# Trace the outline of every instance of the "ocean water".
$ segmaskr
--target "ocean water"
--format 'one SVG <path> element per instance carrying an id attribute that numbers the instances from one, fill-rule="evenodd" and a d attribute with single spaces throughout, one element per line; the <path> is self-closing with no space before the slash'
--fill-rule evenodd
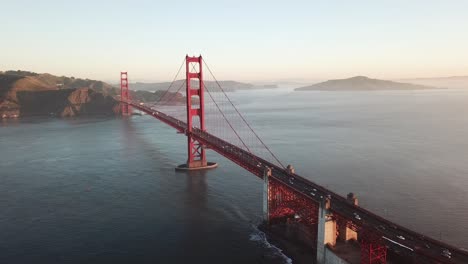
<path id="1" fill-rule="evenodd" d="M 174 167 L 186 160 L 185 138 L 169 127 L 148 116 L 135 116 L 129 119 L 115 118 L 88 118 L 66 119 L 36 118 L 2 121 L 0 128 L 0 263 L 187 263 L 290 263 L 290 259 L 269 243 L 256 227 L 261 222 L 262 202 L 262 181 L 215 153 L 208 152 L 208 159 L 221 165 L 215 170 L 188 174 L 175 172 Z M 468 90 L 394 91 L 370 92 L 293 92 L 287 89 L 255 91 L 239 91 L 229 95 L 261 137 L 285 164 L 293 164 L 298 173 L 343 195 L 353 191 L 358 196 L 360 205 L 410 228 L 461 247 L 468 248 Z"/>

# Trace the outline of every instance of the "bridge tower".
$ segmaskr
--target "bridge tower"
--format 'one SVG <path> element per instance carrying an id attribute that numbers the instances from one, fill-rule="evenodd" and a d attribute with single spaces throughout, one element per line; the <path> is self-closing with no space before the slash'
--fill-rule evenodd
<path id="1" fill-rule="evenodd" d="M 187 128 L 185 132 L 187 137 L 187 146 L 188 156 L 186 164 L 179 165 L 176 169 L 179 170 L 194 170 L 209 169 L 217 167 L 217 164 L 212 162 L 207 162 L 206 158 L 205 147 L 202 143 L 194 139 L 192 136 L 193 130 L 206 131 L 205 124 L 204 96 L 203 65 L 202 56 L 196 57 L 190 57 L 187 55 L 185 60 L 186 66 L 186 96 L 187 118 Z M 200 125 L 194 127 L 194 124 Z"/>
<path id="2" fill-rule="evenodd" d="M 128 87 L 128 76 L 127 72 L 121 72 L 120 78 L 121 80 L 121 101 L 127 101 L 131 100 L 131 98 Z M 131 115 L 132 111 L 132 107 L 129 105 L 125 103 L 121 103 L 121 111 L 123 116 L 126 116 Z"/>

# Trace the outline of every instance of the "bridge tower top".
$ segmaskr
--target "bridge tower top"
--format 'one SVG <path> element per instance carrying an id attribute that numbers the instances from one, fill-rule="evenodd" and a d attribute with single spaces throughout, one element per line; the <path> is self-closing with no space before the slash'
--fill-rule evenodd
<path id="1" fill-rule="evenodd" d="M 186 92 L 187 114 L 187 119 L 188 131 L 191 132 L 193 127 L 193 118 L 198 116 L 199 120 L 200 129 L 204 132 L 206 130 L 205 126 L 204 95 L 204 89 L 202 60 L 202 56 L 196 57 L 189 57 L 187 54 L 186 59 Z M 193 96 L 198 97 L 198 108 L 192 104 L 196 101 L 192 101 Z M 194 78 L 196 82 L 191 82 Z"/>

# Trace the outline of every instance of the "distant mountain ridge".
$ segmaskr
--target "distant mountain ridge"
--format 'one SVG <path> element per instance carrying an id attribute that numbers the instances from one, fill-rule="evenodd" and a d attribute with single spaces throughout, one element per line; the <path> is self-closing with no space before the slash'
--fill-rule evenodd
<path id="1" fill-rule="evenodd" d="M 295 91 L 311 91 L 315 90 L 322 91 L 367 91 L 390 90 L 414 90 L 433 89 L 437 89 L 434 87 L 409 83 L 403 83 L 385 80 L 373 79 L 363 76 L 356 76 L 351 78 L 330 80 L 323 82 L 304 87 L 296 88 Z"/>
<path id="2" fill-rule="evenodd" d="M 217 91 L 218 84 L 222 87 L 225 92 L 232 92 L 238 90 L 268 89 L 277 88 L 277 85 L 256 85 L 249 83 L 240 82 L 227 80 L 228 81 L 218 81 L 217 83 L 214 81 L 204 81 L 205 85 L 208 89 L 213 88 L 212 91 Z M 129 86 L 131 90 L 155 91 L 162 90 L 167 90 L 171 84 L 171 82 L 158 82 L 150 83 L 138 82 L 130 83 Z M 181 80 L 177 80 L 171 85 L 176 89 L 184 85 L 186 80 L 182 79 Z M 193 79 L 192 85 L 196 86 L 197 82 Z"/>

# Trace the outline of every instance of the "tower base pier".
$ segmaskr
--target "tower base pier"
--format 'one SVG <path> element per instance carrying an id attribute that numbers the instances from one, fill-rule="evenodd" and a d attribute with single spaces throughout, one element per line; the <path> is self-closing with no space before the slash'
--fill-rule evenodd
<path id="1" fill-rule="evenodd" d="M 205 163 L 199 162 L 192 162 L 189 164 L 183 164 L 179 165 L 174 169 L 177 171 L 185 171 L 204 170 L 213 169 L 218 167 L 218 164 L 214 162 L 203 162 Z"/>

